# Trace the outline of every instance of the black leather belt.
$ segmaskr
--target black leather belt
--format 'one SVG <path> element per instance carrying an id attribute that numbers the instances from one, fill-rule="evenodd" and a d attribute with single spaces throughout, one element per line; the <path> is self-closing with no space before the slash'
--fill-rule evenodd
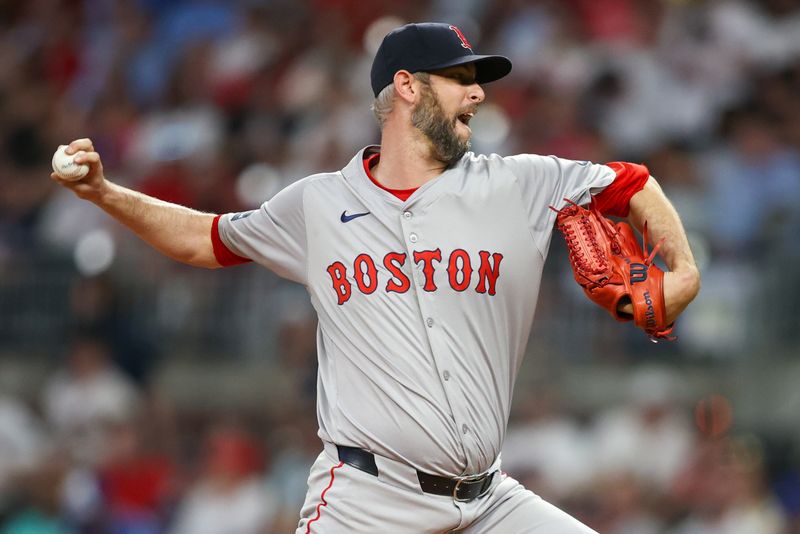
<path id="1" fill-rule="evenodd" d="M 454 500 L 461 502 L 468 502 L 485 494 L 490 488 L 495 472 L 451 478 L 443 477 L 416 471 L 420 486 L 423 492 L 437 495 L 452 496 Z M 367 451 L 357 448 L 337 445 L 339 460 L 351 466 L 375 476 L 379 474 L 374 455 Z"/>

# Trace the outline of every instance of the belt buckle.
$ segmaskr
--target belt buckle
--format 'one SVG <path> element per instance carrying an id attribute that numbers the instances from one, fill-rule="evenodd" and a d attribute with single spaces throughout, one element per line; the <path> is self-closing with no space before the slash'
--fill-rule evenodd
<path id="1" fill-rule="evenodd" d="M 464 499 L 458 497 L 458 490 L 461 484 L 467 482 L 465 483 L 477 482 L 489 476 L 486 472 L 481 474 L 467 475 L 458 476 L 452 478 L 457 481 L 453 489 L 453 499 L 457 502 L 469 502 L 484 495 L 487 491 L 488 487 L 483 490 L 480 494 L 472 498 Z"/>

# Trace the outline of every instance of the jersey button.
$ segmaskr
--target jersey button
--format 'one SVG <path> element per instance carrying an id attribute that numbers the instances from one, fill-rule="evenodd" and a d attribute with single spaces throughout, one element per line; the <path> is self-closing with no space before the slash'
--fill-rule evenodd
<path id="1" fill-rule="evenodd" d="M 434 324 L 434 319 L 429 317 L 429 318 L 426 319 L 426 324 L 428 327 L 432 327 Z"/>
<path id="2" fill-rule="evenodd" d="M 411 243 L 415 243 L 418 241 L 418 237 L 417 234 L 413 233 L 412 232 L 409 236 L 409 240 Z"/>
<path id="3" fill-rule="evenodd" d="M 464 424 L 462 426 L 462 432 L 463 434 L 467 434 L 469 431 L 468 425 Z"/>
<path id="4" fill-rule="evenodd" d="M 406 219 L 410 219 L 412 218 L 412 214 L 410 211 L 406 211 L 403 213 L 403 217 Z"/>
<path id="5" fill-rule="evenodd" d="M 445 381 L 449 381 L 450 377 L 450 372 L 447 370 L 446 369 L 443 373 L 443 377 Z"/>

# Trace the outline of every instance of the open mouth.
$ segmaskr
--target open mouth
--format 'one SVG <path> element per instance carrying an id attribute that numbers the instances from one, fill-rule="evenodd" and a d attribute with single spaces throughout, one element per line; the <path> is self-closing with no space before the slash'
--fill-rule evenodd
<path id="1" fill-rule="evenodd" d="M 457 116 L 458 121 L 462 123 L 466 126 L 468 126 L 470 121 L 474 115 L 474 113 L 472 112 L 466 112 L 468 113 L 464 113 Z"/>

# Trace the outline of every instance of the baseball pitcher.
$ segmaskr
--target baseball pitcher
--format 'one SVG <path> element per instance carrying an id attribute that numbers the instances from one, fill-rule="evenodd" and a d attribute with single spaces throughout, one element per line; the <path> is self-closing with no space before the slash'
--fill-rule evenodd
<path id="1" fill-rule="evenodd" d="M 589 533 L 594 531 L 547 502 L 501 471 L 500 453 L 510 410 L 512 391 L 533 319 L 543 268 L 556 222 L 566 239 L 576 277 L 590 296 L 620 320 L 631 318 L 653 338 L 667 337 L 673 322 L 699 291 L 699 274 L 678 216 L 645 166 L 627 163 L 594 164 L 538 155 L 489 156 L 470 153 L 470 121 L 484 100 L 483 85 L 508 75 L 512 65 L 506 57 L 476 54 L 460 29 L 444 23 L 408 24 L 386 35 L 370 70 L 375 113 L 381 128 L 381 144 L 361 149 L 341 171 L 318 174 L 299 180 L 251 212 L 216 215 L 162 202 L 112 183 L 104 177 L 101 161 L 89 138 L 71 142 L 66 151 L 91 170 L 81 180 L 54 179 L 107 212 L 165 255 L 195 266 L 215 268 L 253 261 L 306 287 L 318 316 L 318 420 L 323 449 L 311 469 L 297 533 L 521 533 L 554 534 Z M 604 213 L 624 217 L 656 242 L 669 271 L 661 272 L 627 234 L 604 218 Z"/>

